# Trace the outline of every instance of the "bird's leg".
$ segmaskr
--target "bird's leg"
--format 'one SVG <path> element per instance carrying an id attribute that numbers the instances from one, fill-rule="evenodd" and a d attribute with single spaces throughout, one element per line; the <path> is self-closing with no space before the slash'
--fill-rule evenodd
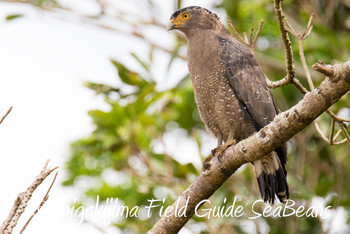
<path id="1" fill-rule="evenodd" d="M 219 161 L 221 162 L 221 158 L 224 151 L 231 146 L 235 144 L 236 144 L 236 142 L 233 138 L 233 134 L 232 136 L 231 132 L 227 141 L 227 142 L 224 143 L 226 144 L 222 144 L 222 136 L 218 137 L 218 144 L 217 148 L 213 149 L 212 151 L 212 155 L 214 156 L 216 152 Z"/>
<path id="2" fill-rule="evenodd" d="M 236 144 L 236 142 L 233 138 L 232 140 L 227 140 L 229 141 L 225 142 L 225 144 L 218 146 L 216 152 L 217 150 L 218 157 L 221 157 L 225 150 L 231 146 Z"/>
<path id="3" fill-rule="evenodd" d="M 212 150 L 211 152 L 214 157 L 216 153 L 218 153 L 217 156 L 218 156 L 218 160 L 221 162 L 220 156 L 221 156 L 221 152 L 220 155 L 218 149 L 219 149 L 219 148 L 222 144 L 222 136 L 221 134 L 217 136 L 217 147 Z"/>

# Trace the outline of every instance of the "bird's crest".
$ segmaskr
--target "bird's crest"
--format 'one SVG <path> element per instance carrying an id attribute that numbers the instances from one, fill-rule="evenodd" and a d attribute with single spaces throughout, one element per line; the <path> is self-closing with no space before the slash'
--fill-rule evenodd
<path id="1" fill-rule="evenodd" d="M 180 14 L 186 11 L 204 11 L 210 15 L 214 16 L 218 21 L 220 19 L 216 14 L 205 8 L 204 8 L 197 6 L 190 6 L 188 7 L 187 7 L 180 9 L 173 13 L 173 14 L 170 19 L 174 19 L 175 18 Z"/>

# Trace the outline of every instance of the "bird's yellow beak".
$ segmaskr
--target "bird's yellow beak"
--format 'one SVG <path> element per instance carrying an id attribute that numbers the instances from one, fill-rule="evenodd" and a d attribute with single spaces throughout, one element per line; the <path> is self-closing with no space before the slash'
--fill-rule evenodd
<path id="1" fill-rule="evenodd" d="M 183 27 L 183 26 L 190 17 L 190 13 L 188 12 L 183 12 L 183 13 L 171 17 L 169 25 L 167 26 L 167 30 L 170 31 L 170 30 L 177 29 L 181 30 Z"/>
<path id="2" fill-rule="evenodd" d="M 177 27 L 175 23 L 175 19 L 171 19 L 169 24 L 168 24 L 166 28 L 167 28 L 168 31 L 178 28 Z"/>

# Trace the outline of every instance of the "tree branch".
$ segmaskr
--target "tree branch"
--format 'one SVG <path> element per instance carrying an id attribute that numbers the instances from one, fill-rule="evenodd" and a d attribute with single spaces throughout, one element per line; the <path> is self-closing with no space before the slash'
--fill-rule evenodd
<path id="1" fill-rule="evenodd" d="M 18 195 L 12 208 L 8 216 L 0 228 L 0 233 L 9 234 L 7 233 L 12 233 L 13 229 L 17 224 L 18 221 L 20 217 L 23 213 L 27 205 L 27 204 L 31 198 L 33 193 L 35 190 L 44 180 L 50 173 L 58 168 L 59 167 L 55 167 L 51 169 L 48 169 L 47 167 L 50 160 L 47 160 L 42 170 L 36 178 L 28 188 L 23 192 Z"/>
<path id="2" fill-rule="evenodd" d="M 291 50 L 286 45 L 291 45 L 287 32 L 288 30 L 298 41 L 298 48 L 300 59 L 301 60 L 305 75 L 311 91 L 314 90 L 314 86 L 309 69 L 308 68 L 304 53 L 303 47 L 303 43 L 305 39 L 309 36 L 313 27 L 312 22 L 314 15 L 315 14 L 311 14 L 308 22 L 306 26 L 302 32 L 297 33 L 288 21 L 284 18 L 281 6 L 280 0 L 275 0 L 275 10 L 279 25 L 280 31 L 282 36 L 282 40 L 285 46 L 286 59 L 287 63 L 287 76 L 281 80 L 274 82 L 267 79 L 268 84 L 270 88 L 274 88 L 282 86 L 291 83 L 293 83 L 300 92 L 305 95 L 308 92 L 306 88 L 302 86 L 298 79 L 297 80 L 295 76 L 291 79 L 289 79 L 289 72 L 291 72 L 288 68 L 288 63 L 290 62 L 294 64 L 293 55 Z M 349 139 L 349 135 L 344 126 L 344 122 L 350 122 L 346 119 L 343 119 L 339 117 L 330 110 L 325 111 L 331 116 L 332 120 L 337 122 L 344 134 L 344 139 L 335 143 L 336 144 L 340 144 L 345 142 Z M 330 66 L 326 66 L 322 60 L 320 60 L 312 66 L 313 69 L 327 76 L 333 75 L 333 68 Z M 314 122 L 315 128 L 323 140 L 332 145 L 333 143 L 334 126 L 331 124 L 331 131 L 329 140 L 321 130 L 317 122 Z M 292 60 L 287 60 L 289 56 Z"/>
<path id="3" fill-rule="evenodd" d="M 254 37 L 253 31 L 254 33 L 254 28 L 251 29 L 249 40 L 245 31 L 244 33 L 244 37 L 243 39 L 232 24 L 230 19 L 228 19 L 228 24 L 231 29 L 232 29 L 233 33 L 237 39 L 247 46 L 249 47 L 253 54 L 254 54 L 257 41 L 258 38 L 262 27 L 264 22 L 265 21 L 261 20 L 257 32 Z"/>
<path id="4" fill-rule="evenodd" d="M 5 114 L 0 120 L 0 125 L 2 123 L 7 116 L 11 111 L 12 109 L 12 105 Z"/>
<path id="5" fill-rule="evenodd" d="M 277 15 L 278 26 L 281 33 L 282 40 L 284 47 L 285 51 L 286 65 L 287 76 L 283 79 L 287 83 L 291 83 L 295 77 L 295 72 L 294 61 L 293 57 L 292 44 L 290 40 L 288 35 L 288 31 L 285 24 L 286 20 L 282 10 L 281 1 L 282 0 L 274 0 L 274 6 L 276 17 Z"/>
<path id="6" fill-rule="evenodd" d="M 316 63 L 311 67 L 315 70 L 325 75 L 325 76 L 329 76 L 333 74 L 333 72 L 334 72 L 332 67 L 330 66 L 325 65 L 323 61 L 321 60 L 319 60 L 318 63 Z"/>
<path id="7" fill-rule="evenodd" d="M 33 213 L 22 228 L 20 232 L 18 233 L 20 234 L 24 233 L 23 232 L 26 228 L 32 219 L 38 212 L 43 206 L 48 199 L 49 197 L 49 193 L 53 185 L 56 180 L 58 173 L 58 171 L 56 172 L 51 184 L 48 189 L 46 193 L 38 207 Z"/>
<path id="8" fill-rule="evenodd" d="M 280 146 L 308 125 L 350 90 L 350 60 L 344 63 L 332 66 L 333 73 L 322 82 L 318 88 L 306 94 L 300 102 L 290 109 L 277 115 L 272 122 L 250 137 L 237 143 L 226 150 L 221 158 L 222 163 L 218 161 L 216 157 L 209 157 L 204 161 L 202 171 L 195 181 L 183 192 L 172 206 L 174 211 L 176 207 L 187 207 L 186 212 L 184 216 L 177 217 L 173 214 L 168 217 L 163 216 L 148 233 L 177 233 L 195 213 L 195 209 L 198 203 L 208 198 L 243 164 L 257 160 Z"/>

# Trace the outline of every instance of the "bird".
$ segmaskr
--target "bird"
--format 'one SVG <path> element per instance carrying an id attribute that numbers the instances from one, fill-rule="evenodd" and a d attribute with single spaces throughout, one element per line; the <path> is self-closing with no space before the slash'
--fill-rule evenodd
<path id="1" fill-rule="evenodd" d="M 220 20 L 219 16 L 208 9 L 197 6 L 190 6 L 175 11 L 171 16 L 167 31 L 178 30 L 185 34 L 187 41 L 187 58 L 188 68 L 193 87 L 195 100 L 202 121 L 207 131 L 213 135 L 217 140 L 216 152 L 220 155 L 228 147 L 250 136 L 271 122 L 280 111 L 276 105 L 275 100 L 269 88 L 262 70 L 255 58 L 251 49 L 237 41 Z M 252 162 L 254 166 L 258 185 L 262 199 L 267 203 L 273 204 L 277 198 L 284 204 L 289 197 L 289 189 L 286 177 L 287 173 L 285 166 L 287 162 L 287 144 L 285 143 L 279 148 L 260 159 Z"/>

